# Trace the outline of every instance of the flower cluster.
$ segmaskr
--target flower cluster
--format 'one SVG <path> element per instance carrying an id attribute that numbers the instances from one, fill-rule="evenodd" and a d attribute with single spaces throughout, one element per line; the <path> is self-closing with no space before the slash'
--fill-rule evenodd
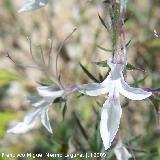
<path id="1" fill-rule="evenodd" d="M 122 112 L 121 105 L 120 107 L 119 93 L 128 98 L 134 100 L 142 100 L 150 96 L 153 93 L 145 91 L 139 88 L 135 88 L 131 87 L 126 83 L 124 79 L 123 72 L 125 65 L 121 63 L 113 62 L 110 58 L 107 63 L 111 69 L 110 73 L 109 74 L 105 80 L 101 83 L 95 83 L 80 85 L 77 87 L 79 91 L 80 92 L 87 95 L 92 96 L 100 96 L 98 95 L 109 93 L 108 97 L 104 104 L 103 105 L 101 113 L 100 130 L 100 131 L 104 146 L 106 150 L 111 146 L 111 142 L 112 142 L 118 130 L 120 122 L 120 120 Z"/>
<path id="2" fill-rule="evenodd" d="M 35 126 L 36 120 L 37 117 L 40 116 L 41 122 L 46 129 L 51 133 L 53 133 L 52 130 L 49 120 L 48 112 L 49 108 L 55 100 L 56 99 L 62 97 L 66 94 L 68 95 L 74 92 L 75 90 L 75 88 L 73 87 L 69 87 L 64 90 L 63 90 L 56 86 L 42 86 L 37 88 L 38 94 L 42 97 L 38 99 L 36 98 L 30 97 L 32 96 L 27 97 L 28 101 L 35 107 L 33 111 L 30 112 L 25 116 L 23 121 L 16 124 L 17 125 L 7 131 L 9 133 L 16 133 L 14 134 L 24 133 L 30 130 Z"/>
<path id="3" fill-rule="evenodd" d="M 42 86 L 37 88 L 38 94 L 43 98 L 37 99 L 30 97 L 28 97 L 29 102 L 36 108 L 31 112 L 27 114 L 22 122 L 20 122 L 14 127 L 8 130 L 8 133 L 24 133 L 30 130 L 34 127 L 36 120 L 36 116 L 40 116 L 41 121 L 45 128 L 51 133 L 52 133 L 52 129 L 49 121 L 48 112 L 49 106 L 51 106 L 55 99 L 61 97 L 65 94 L 66 90 L 69 94 L 78 90 L 80 92 L 87 95 L 92 96 L 98 96 L 102 94 L 106 94 L 109 93 L 108 97 L 104 104 L 103 105 L 101 112 L 100 131 L 103 142 L 106 151 L 111 145 L 111 143 L 116 135 L 117 132 L 119 127 L 122 110 L 120 105 L 119 94 L 119 93 L 128 98 L 134 100 L 142 100 L 150 96 L 153 93 L 145 91 L 139 88 L 135 88 L 131 87 L 126 83 L 124 79 L 123 72 L 125 65 L 121 63 L 114 63 L 110 58 L 107 63 L 111 69 L 110 73 L 109 74 L 105 80 L 101 83 L 95 83 L 79 85 L 63 90 L 59 88 L 56 86 Z"/>
<path id="4" fill-rule="evenodd" d="M 99 83 L 94 83 L 78 85 L 74 85 L 70 87 L 62 88 L 55 86 L 41 86 L 36 89 L 40 98 L 35 98 L 28 96 L 28 100 L 34 108 L 33 111 L 29 112 L 24 118 L 23 121 L 19 122 L 12 128 L 8 129 L 7 133 L 24 133 L 34 128 L 36 123 L 37 117 L 40 117 L 41 122 L 44 127 L 51 133 L 53 133 L 50 123 L 48 113 L 49 108 L 55 100 L 55 99 L 64 97 L 78 91 L 79 92 L 91 96 L 98 96 L 104 94 L 108 95 L 107 100 L 105 101 L 101 110 L 100 131 L 101 137 L 106 151 L 110 146 L 115 137 L 119 128 L 122 111 L 119 98 L 119 94 L 120 94 L 132 100 L 142 100 L 152 95 L 152 92 L 146 91 L 140 88 L 134 88 L 129 86 L 126 82 L 124 77 L 123 72 L 126 67 L 127 63 L 126 56 L 125 44 L 123 43 L 122 46 L 124 50 L 124 63 L 122 60 L 122 54 L 116 54 L 115 52 L 113 58 L 111 58 L 106 62 L 111 70 L 107 77 L 103 82 Z M 48 3 L 48 0 L 28 0 L 21 6 L 18 12 L 30 11 L 38 9 L 44 6 Z M 123 145 L 120 142 L 115 149 L 115 153 L 118 160 L 128 160 L 131 156 Z M 122 16 L 126 6 L 126 1 L 125 0 L 123 4 L 122 2 L 121 11 Z M 124 37 L 124 33 L 122 29 L 120 33 L 122 42 L 125 42 Z"/>

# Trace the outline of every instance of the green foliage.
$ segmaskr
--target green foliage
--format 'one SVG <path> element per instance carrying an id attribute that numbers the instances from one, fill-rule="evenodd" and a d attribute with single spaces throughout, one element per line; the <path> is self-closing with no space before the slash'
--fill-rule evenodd
<path id="1" fill-rule="evenodd" d="M 81 63 L 80 65 L 82 69 L 88 77 L 94 81 L 95 82 L 101 82 L 91 74 Z"/>
<path id="2" fill-rule="evenodd" d="M 108 24 L 107 25 L 99 14 L 98 15 L 98 16 L 100 20 L 100 21 L 102 24 L 106 29 L 110 35 L 112 34 Z"/>
<path id="3" fill-rule="evenodd" d="M 148 76 L 143 77 L 145 78 L 139 79 L 135 79 L 135 81 L 131 84 L 130 85 L 134 87 L 138 87 L 139 84 L 144 82 L 145 80 Z"/>
<path id="4" fill-rule="evenodd" d="M 16 74 L 10 72 L 6 70 L 2 70 L 1 68 L 0 73 L 0 87 L 7 85 L 11 83 L 11 81 L 16 81 L 20 80 L 20 77 Z"/>
<path id="5" fill-rule="evenodd" d="M 2 138 L 6 133 L 6 128 L 9 122 L 11 122 L 13 120 L 18 120 L 19 118 L 19 117 L 16 113 L 6 112 L 0 112 L 0 120 L 1 118 L 0 123 L 0 138 Z"/>
<path id="6" fill-rule="evenodd" d="M 98 48 L 106 52 L 113 52 L 113 50 L 104 48 L 104 47 L 99 46 L 101 45 L 96 45 Z"/>

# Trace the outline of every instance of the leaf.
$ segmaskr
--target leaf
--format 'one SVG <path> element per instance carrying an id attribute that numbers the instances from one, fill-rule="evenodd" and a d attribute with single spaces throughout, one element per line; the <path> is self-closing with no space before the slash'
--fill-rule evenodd
<path id="1" fill-rule="evenodd" d="M 62 102 L 62 110 L 63 122 L 64 120 L 67 109 L 67 105 L 66 100 L 63 104 Z"/>
<path id="2" fill-rule="evenodd" d="M 53 81 L 49 79 L 44 79 L 46 78 L 39 80 L 41 81 L 36 82 L 42 86 L 49 86 L 53 85 Z"/>
<path id="3" fill-rule="evenodd" d="M 96 122 L 94 126 L 95 126 L 94 130 L 94 134 L 92 140 L 91 138 L 90 145 L 91 143 L 93 147 L 92 147 L 96 152 L 97 150 L 97 152 L 101 150 L 102 146 L 101 136 L 100 135 L 99 128 L 100 114 L 93 106 L 93 110 L 96 116 Z"/>
<path id="4" fill-rule="evenodd" d="M 126 43 L 126 46 L 127 48 L 130 44 L 132 40 L 131 39 Z"/>
<path id="5" fill-rule="evenodd" d="M 107 60 L 103 61 L 97 62 L 92 62 L 95 64 L 100 67 L 108 67 Z"/>
<path id="6" fill-rule="evenodd" d="M 58 98 L 56 98 L 53 103 L 58 103 L 65 102 L 67 100 L 61 97 Z"/>
<path id="7" fill-rule="evenodd" d="M 79 119 L 75 112 L 73 112 L 74 117 L 76 121 L 76 123 L 77 123 L 80 130 L 85 139 L 88 141 L 88 136 L 86 132 Z"/>
<path id="8" fill-rule="evenodd" d="M 111 0 L 104 0 L 103 3 L 108 3 L 109 5 L 110 1 Z"/>
<path id="9" fill-rule="evenodd" d="M 134 81 L 134 83 L 131 83 L 130 86 L 134 87 L 138 87 L 139 84 L 144 82 L 144 81 L 148 76 L 149 75 L 145 76 L 144 78 L 137 80 Z"/>
<path id="10" fill-rule="evenodd" d="M 100 81 L 95 78 L 82 64 L 80 64 L 80 65 L 82 69 L 90 79 L 91 79 L 95 82 L 99 83 Z"/>
<path id="11" fill-rule="evenodd" d="M 113 50 L 111 49 L 107 49 L 97 44 L 96 43 L 96 47 L 97 47 L 102 50 L 106 52 L 113 52 Z M 126 43 L 126 46 L 127 48 L 130 44 L 132 40 L 131 39 Z M 123 49 L 122 47 L 121 49 Z"/>
<path id="12" fill-rule="evenodd" d="M 124 23 L 125 23 L 130 19 L 128 17 L 124 19 Z"/>
<path id="13" fill-rule="evenodd" d="M 157 113 L 159 112 L 160 108 L 160 100 L 158 99 L 157 98 L 154 94 L 153 96 L 149 97 L 149 98 L 151 101 Z"/>
<path id="14" fill-rule="evenodd" d="M 98 16 L 102 24 L 107 30 L 109 32 L 110 32 L 109 27 L 108 25 L 107 27 L 107 25 L 99 14 L 98 15 Z"/>
<path id="15" fill-rule="evenodd" d="M 131 64 L 127 63 L 126 68 L 128 70 L 135 70 L 136 68 Z"/>
<path id="16" fill-rule="evenodd" d="M 132 64 L 128 63 L 127 62 L 126 69 L 129 70 L 139 70 L 145 72 L 145 70 L 138 68 L 134 67 Z"/>
<path id="17" fill-rule="evenodd" d="M 101 47 L 101 46 L 96 44 L 97 47 L 102 50 L 106 52 L 112 52 L 114 50 L 110 49 L 107 49 L 103 47 Z"/>

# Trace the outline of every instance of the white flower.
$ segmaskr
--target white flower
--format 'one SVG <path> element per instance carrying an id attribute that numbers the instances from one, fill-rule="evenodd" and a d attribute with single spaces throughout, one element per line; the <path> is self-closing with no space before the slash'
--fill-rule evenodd
<path id="1" fill-rule="evenodd" d="M 114 152 L 116 156 L 117 160 L 129 160 L 132 156 L 125 147 L 120 140 L 115 147 L 114 150 Z"/>
<path id="2" fill-rule="evenodd" d="M 26 0 L 19 9 L 18 12 L 20 13 L 21 12 L 25 12 L 35 10 L 45 6 L 48 2 L 48 0 Z"/>
<path id="3" fill-rule="evenodd" d="M 103 94 L 109 93 L 108 99 L 107 99 L 103 105 L 101 112 L 100 131 L 103 142 L 106 151 L 111 145 L 111 141 L 112 142 L 118 130 L 120 122 L 120 119 L 122 112 L 119 99 L 119 93 L 128 98 L 134 100 L 141 100 L 147 98 L 153 93 L 145 91 L 139 88 L 134 88 L 129 86 L 125 81 L 122 72 L 124 68 L 124 64 L 113 63 L 111 59 L 109 59 L 107 63 L 111 69 L 110 73 L 109 74 L 105 80 L 101 83 L 96 83 L 80 85 L 76 86 L 81 93 L 86 94 L 92 96 L 97 96 Z"/>
<path id="4" fill-rule="evenodd" d="M 28 97 L 29 102 L 36 108 L 31 112 L 30 112 L 25 116 L 23 121 L 18 123 L 17 124 L 17 125 L 12 128 L 7 130 L 8 133 L 13 133 L 17 134 L 20 133 L 24 133 L 30 130 L 35 126 L 36 120 L 37 117 L 40 116 L 41 122 L 47 130 L 51 133 L 52 133 L 52 129 L 49 120 L 48 112 L 49 106 L 51 106 L 53 102 L 56 98 L 60 97 L 64 94 L 64 90 L 60 90 L 58 87 L 52 86 L 46 87 L 48 86 L 41 86 L 43 87 L 38 87 L 37 90 L 39 94 L 42 98 L 38 99 L 32 98 L 33 97 Z"/>

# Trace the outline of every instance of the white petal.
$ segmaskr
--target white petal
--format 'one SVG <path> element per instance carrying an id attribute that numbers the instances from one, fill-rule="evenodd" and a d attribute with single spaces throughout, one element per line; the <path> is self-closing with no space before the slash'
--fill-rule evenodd
<path id="1" fill-rule="evenodd" d="M 118 143 L 114 149 L 114 152 L 116 156 L 117 160 L 129 160 L 132 156 L 124 146 L 121 141 L 119 142 Z"/>
<path id="2" fill-rule="evenodd" d="M 62 96 L 64 92 L 64 91 L 59 89 L 59 88 L 52 86 L 40 86 L 42 87 L 37 87 L 38 94 L 43 97 L 48 97 L 57 98 Z"/>
<path id="3" fill-rule="evenodd" d="M 31 103 L 33 105 L 36 107 L 38 107 L 40 111 L 40 114 L 41 122 L 47 130 L 51 133 L 52 133 L 52 129 L 50 125 L 48 113 L 48 109 L 51 104 L 52 104 L 53 100 L 51 101 L 49 100 L 48 102 L 48 99 L 42 99 L 38 100 L 33 98 L 34 97 L 28 97 L 28 99 Z"/>
<path id="4" fill-rule="evenodd" d="M 101 115 L 100 128 L 101 138 L 102 138 L 105 149 L 106 151 L 111 145 L 111 143 L 116 135 L 117 132 L 119 127 L 121 114 L 122 114 L 122 110 L 120 105 L 119 98 L 114 95 L 114 96 L 108 98 L 108 99 L 103 105 L 102 112 L 101 110 Z"/>
<path id="5" fill-rule="evenodd" d="M 30 130 L 34 127 L 36 120 L 35 122 L 38 113 L 39 113 L 40 110 L 38 109 L 35 110 L 29 113 L 25 116 L 23 121 L 22 122 L 18 122 L 13 128 L 7 130 L 7 133 L 12 133 L 17 134 L 24 133 Z"/>
<path id="6" fill-rule="evenodd" d="M 78 91 L 84 94 L 91 96 L 96 96 L 107 93 L 107 89 L 100 83 L 93 83 L 89 84 L 79 85 L 77 87 Z"/>
<path id="7" fill-rule="evenodd" d="M 45 6 L 48 2 L 48 0 L 26 0 L 26 2 L 24 2 L 24 3 L 20 8 L 18 11 L 19 13 L 22 12 L 30 11 L 38 9 Z"/>
<path id="8" fill-rule="evenodd" d="M 110 74 L 109 73 L 111 80 L 116 80 L 120 78 L 121 78 L 121 74 L 124 68 L 124 64 L 114 63 L 112 62 L 112 58 L 110 58 L 107 62 L 107 63 L 111 69 Z"/>
<path id="9" fill-rule="evenodd" d="M 105 86 L 106 91 L 109 92 L 112 90 L 112 83 L 113 85 L 112 81 L 113 82 L 111 78 L 111 71 L 110 73 L 107 77 L 101 84 L 104 88 Z"/>
<path id="10" fill-rule="evenodd" d="M 38 107 L 44 104 L 45 102 L 45 100 L 41 98 L 41 99 L 34 98 L 30 96 L 28 96 L 27 99 L 31 105 L 36 106 L 34 107 Z"/>
<path id="11" fill-rule="evenodd" d="M 130 99 L 135 100 L 141 100 L 146 98 L 152 95 L 152 92 L 148 92 L 143 90 L 144 89 L 131 87 L 124 81 L 123 75 L 121 79 L 122 80 L 117 81 L 117 88 L 122 95 Z"/>
<path id="12" fill-rule="evenodd" d="M 48 107 L 43 107 L 43 109 L 41 111 L 41 121 L 45 128 L 51 133 L 53 133 L 52 130 L 49 119 L 48 112 Z"/>

